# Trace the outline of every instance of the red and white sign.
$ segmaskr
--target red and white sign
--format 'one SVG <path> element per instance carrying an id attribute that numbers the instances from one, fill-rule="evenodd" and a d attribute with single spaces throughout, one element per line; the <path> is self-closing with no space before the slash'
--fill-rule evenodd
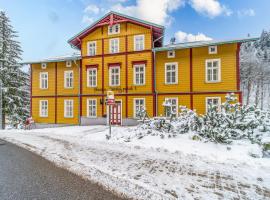
<path id="1" fill-rule="evenodd" d="M 115 103 L 115 99 L 107 99 L 107 105 L 114 105 Z"/>

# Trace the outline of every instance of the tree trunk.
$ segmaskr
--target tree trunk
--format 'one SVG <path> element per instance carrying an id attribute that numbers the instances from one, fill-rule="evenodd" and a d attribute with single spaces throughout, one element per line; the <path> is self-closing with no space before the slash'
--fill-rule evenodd
<path id="1" fill-rule="evenodd" d="M 261 96 L 260 94 L 261 98 L 261 109 L 265 108 L 264 107 L 264 81 L 262 77 L 261 80 Z"/>
<path id="2" fill-rule="evenodd" d="M 255 102 L 255 106 L 257 107 L 259 103 L 259 99 L 260 89 L 260 79 L 258 79 L 256 83 L 256 87 Z"/>
<path id="3" fill-rule="evenodd" d="M 249 105 L 250 101 L 251 85 L 251 81 L 252 80 L 248 79 L 247 88 L 247 94 L 246 101 L 246 105 Z"/>

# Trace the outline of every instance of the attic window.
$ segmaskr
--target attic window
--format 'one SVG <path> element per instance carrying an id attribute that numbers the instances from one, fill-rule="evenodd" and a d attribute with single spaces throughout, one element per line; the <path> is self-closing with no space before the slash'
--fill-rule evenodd
<path id="1" fill-rule="evenodd" d="M 172 50 L 167 52 L 167 57 L 170 58 L 174 58 L 175 56 L 175 51 Z"/>
<path id="2" fill-rule="evenodd" d="M 72 64 L 71 60 L 67 60 L 69 61 L 66 61 L 66 67 L 71 67 L 72 65 Z"/>
<path id="3" fill-rule="evenodd" d="M 120 32 L 120 24 L 114 24 L 116 25 L 108 26 L 108 35 L 115 34 L 119 34 Z"/>
<path id="4" fill-rule="evenodd" d="M 42 69 L 46 69 L 47 67 L 47 63 L 41 63 L 41 67 Z"/>
<path id="5" fill-rule="evenodd" d="M 217 46 L 209 46 L 209 50 L 208 48 L 209 54 L 217 54 Z"/>

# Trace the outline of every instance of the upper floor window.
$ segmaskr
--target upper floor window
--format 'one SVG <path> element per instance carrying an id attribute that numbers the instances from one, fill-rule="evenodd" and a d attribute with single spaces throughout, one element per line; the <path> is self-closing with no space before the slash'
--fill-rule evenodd
<path id="1" fill-rule="evenodd" d="M 41 63 L 41 67 L 42 69 L 46 69 L 47 67 L 47 63 Z"/>
<path id="2" fill-rule="evenodd" d="M 73 77 L 74 79 L 73 75 L 73 71 L 65 71 L 64 74 L 64 87 L 67 88 L 73 88 Z"/>
<path id="3" fill-rule="evenodd" d="M 118 53 L 119 51 L 119 38 L 114 38 L 109 40 L 110 46 L 110 53 Z"/>
<path id="4" fill-rule="evenodd" d="M 114 24 L 116 25 L 108 26 L 108 35 L 115 34 L 119 34 L 120 32 L 120 24 Z"/>
<path id="5" fill-rule="evenodd" d="M 206 60 L 206 82 L 219 82 L 221 78 L 220 61 L 220 59 L 208 59 L 210 60 Z"/>
<path id="6" fill-rule="evenodd" d="M 87 71 L 87 86 L 90 87 L 96 87 L 97 85 L 97 68 L 89 68 Z"/>
<path id="7" fill-rule="evenodd" d="M 167 52 L 167 57 L 170 58 L 175 58 L 175 51 L 173 50 Z"/>
<path id="8" fill-rule="evenodd" d="M 96 41 L 91 41 L 87 43 L 87 55 L 90 56 L 95 56 L 96 54 Z"/>
<path id="9" fill-rule="evenodd" d="M 134 118 L 140 118 L 140 113 L 144 108 L 145 110 L 145 99 L 143 98 L 135 98 L 134 101 L 134 109 L 133 107 L 134 111 Z"/>
<path id="10" fill-rule="evenodd" d="M 48 72 L 40 72 L 40 89 L 48 89 Z"/>
<path id="11" fill-rule="evenodd" d="M 178 112 L 178 98 L 166 98 L 164 103 L 166 104 L 164 105 L 165 111 L 165 116 L 167 117 L 171 117 L 173 114 L 173 116 L 177 116 Z"/>
<path id="12" fill-rule="evenodd" d="M 134 51 L 139 51 L 144 50 L 144 42 L 145 44 L 144 39 L 144 35 L 135 35 L 134 38 Z"/>
<path id="13" fill-rule="evenodd" d="M 39 103 L 40 104 L 39 107 L 40 107 L 39 110 L 39 116 L 42 117 L 48 117 L 48 100 L 40 100 Z"/>
<path id="14" fill-rule="evenodd" d="M 134 65 L 134 75 L 133 79 L 134 81 L 133 80 L 134 85 L 144 85 L 145 83 L 145 64 L 137 64 L 139 65 Z"/>
<path id="15" fill-rule="evenodd" d="M 174 62 L 175 63 L 166 63 L 165 66 L 165 83 L 168 84 L 177 84 L 178 82 L 178 63 Z"/>
<path id="16" fill-rule="evenodd" d="M 112 86 L 119 86 L 120 84 L 120 67 L 118 66 L 114 66 L 116 67 L 110 67 L 109 72 L 109 85 Z"/>
<path id="17" fill-rule="evenodd" d="M 221 98 L 219 97 L 206 97 L 206 113 L 208 112 L 211 107 L 211 106 L 217 108 L 215 109 L 220 110 L 221 100 Z"/>
<path id="18" fill-rule="evenodd" d="M 72 118 L 73 116 L 73 100 L 64 100 L 64 117 L 67 118 Z"/>
<path id="19" fill-rule="evenodd" d="M 209 54 L 217 54 L 217 46 L 209 46 L 208 48 Z"/>
<path id="20" fill-rule="evenodd" d="M 72 62 L 73 61 L 70 60 L 66 61 L 66 67 L 72 67 Z"/>
<path id="21" fill-rule="evenodd" d="M 90 117 L 97 117 L 97 100 L 95 99 L 88 99 L 87 102 L 87 116 Z"/>

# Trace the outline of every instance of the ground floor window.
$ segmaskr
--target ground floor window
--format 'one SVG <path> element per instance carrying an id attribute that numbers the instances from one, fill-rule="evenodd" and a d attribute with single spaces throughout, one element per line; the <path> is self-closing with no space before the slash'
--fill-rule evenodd
<path id="1" fill-rule="evenodd" d="M 206 97 L 206 113 L 208 112 L 211 107 L 211 105 L 214 106 L 219 110 L 220 110 L 221 100 L 221 98 L 219 97 Z"/>
<path id="2" fill-rule="evenodd" d="M 40 106 L 39 113 L 40 117 L 48 117 L 48 100 L 40 100 Z"/>
<path id="3" fill-rule="evenodd" d="M 137 98 L 135 99 L 134 100 L 134 118 L 140 118 L 141 114 L 141 111 L 145 109 L 145 99 L 143 98 Z"/>
<path id="4" fill-rule="evenodd" d="M 87 112 L 87 116 L 90 117 L 97 117 L 97 100 L 95 99 L 88 99 L 87 102 L 87 110 L 88 108 Z"/>
<path id="5" fill-rule="evenodd" d="M 64 117 L 67 118 L 72 118 L 73 116 L 73 100 L 64 100 Z"/>
<path id="6" fill-rule="evenodd" d="M 165 98 L 165 101 L 163 105 L 164 107 L 164 112 L 166 117 L 170 117 L 172 116 L 176 117 L 178 113 L 178 98 Z"/>

